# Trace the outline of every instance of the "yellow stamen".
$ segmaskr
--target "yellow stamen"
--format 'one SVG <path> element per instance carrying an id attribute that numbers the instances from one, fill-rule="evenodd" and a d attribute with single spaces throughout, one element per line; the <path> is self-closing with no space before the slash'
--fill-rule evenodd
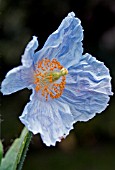
<path id="1" fill-rule="evenodd" d="M 35 90 L 38 91 L 36 92 L 41 91 L 41 95 L 45 97 L 46 101 L 48 100 L 48 97 L 53 98 L 51 99 L 58 98 L 62 95 L 62 94 L 65 87 L 66 81 L 66 77 L 64 77 L 68 74 L 68 70 L 61 65 L 56 59 L 52 59 L 51 62 L 49 59 L 45 58 L 46 59 L 43 59 L 36 64 L 36 69 L 34 74 L 34 78 Z"/>

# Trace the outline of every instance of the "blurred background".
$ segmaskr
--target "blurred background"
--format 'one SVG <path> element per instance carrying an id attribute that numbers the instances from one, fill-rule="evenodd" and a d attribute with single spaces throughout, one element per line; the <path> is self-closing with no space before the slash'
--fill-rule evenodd
<path id="1" fill-rule="evenodd" d="M 26 45 L 31 39 L 33 35 L 37 35 L 39 42 L 39 46 L 38 50 L 42 47 L 48 36 L 54 31 L 55 31 L 60 24 L 62 20 L 69 12 L 74 11 L 77 17 L 81 20 L 84 31 L 84 38 L 83 42 L 84 46 L 84 52 L 90 53 L 99 60 L 103 61 L 110 70 L 112 80 L 113 92 L 115 85 L 115 0 L 64 0 L 0 0 L 0 81 L 2 81 L 9 70 L 21 64 L 20 58 L 24 51 Z M 71 131 L 68 137 L 60 143 L 57 143 L 56 147 L 46 147 L 41 140 L 39 134 L 33 137 L 27 157 L 24 166 L 24 170 L 64 170 L 111 170 L 115 169 L 115 97 L 113 96 L 110 101 L 109 106 L 104 112 L 88 122 L 84 123 L 76 123 L 74 126 L 75 129 Z M 26 89 L 8 96 L 1 96 L 1 138 L 3 142 L 5 152 L 8 150 L 14 139 L 20 135 L 23 126 L 17 117 L 22 113 L 24 107 L 29 100 L 30 93 L 32 92 Z"/>

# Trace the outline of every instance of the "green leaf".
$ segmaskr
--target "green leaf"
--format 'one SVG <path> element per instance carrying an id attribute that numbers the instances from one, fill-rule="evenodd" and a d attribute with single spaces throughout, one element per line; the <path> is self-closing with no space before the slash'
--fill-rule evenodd
<path id="1" fill-rule="evenodd" d="M 21 156 L 23 152 L 24 146 L 25 148 L 26 141 L 28 137 L 29 131 L 25 128 L 24 128 L 20 136 L 20 138 L 15 139 L 12 145 L 8 151 L 7 152 L 5 156 L 2 160 L 0 168 L 0 170 L 16 170 L 18 163 L 20 162 Z"/>
<path id="2" fill-rule="evenodd" d="M 1 161 L 3 156 L 3 146 L 1 140 L 0 141 L 0 163 L 1 165 Z"/>

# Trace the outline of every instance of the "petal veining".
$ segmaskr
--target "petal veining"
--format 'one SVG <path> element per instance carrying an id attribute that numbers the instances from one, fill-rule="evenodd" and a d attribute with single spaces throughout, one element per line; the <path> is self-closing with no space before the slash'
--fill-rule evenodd
<path id="1" fill-rule="evenodd" d="M 74 120 L 69 107 L 67 104 L 63 104 L 57 101 L 57 103 L 53 101 L 52 102 L 48 102 L 40 101 L 39 98 L 38 94 L 33 90 L 34 91 L 32 95 L 31 100 L 26 106 L 21 116 L 20 115 L 20 119 L 25 126 L 31 131 L 35 134 L 40 133 L 43 141 L 47 146 L 54 145 L 55 145 L 56 141 L 60 141 L 62 137 L 64 137 L 68 135 L 70 130 L 73 128 L 73 124 Z"/>
<path id="2" fill-rule="evenodd" d="M 9 71 L 6 76 L 1 85 L 1 92 L 5 95 L 7 95 L 13 93 L 17 91 L 25 88 L 31 86 L 29 85 L 33 84 L 33 75 L 32 77 L 33 72 L 32 68 L 28 68 L 23 66 L 18 66 L 20 67 L 17 67 Z"/>
<path id="3" fill-rule="evenodd" d="M 105 65 L 101 62 L 100 62 L 90 55 L 89 54 L 85 54 L 80 62 L 78 66 L 77 65 L 70 68 L 69 73 L 70 74 L 66 79 L 66 86 L 64 90 L 63 94 L 60 99 L 60 100 L 65 101 L 68 103 L 76 121 L 86 121 L 90 119 L 95 116 L 96 113 L 100 113 L 101 112 L 108 106 L 109 96 L 113 94 L 111 91 L 111 78 L 109 72 L 109 71 Z"/>
<path id="4" fill-rule="evenodd" d="M 74 17 L 74 13 L 69 13 L 67 17 L 63 20 L 58 29 L 50 35 L 46 41 L 42 49 L 35 54 L 37 60 L 47 57 L 50 59 L 55 58 L 57 58 L 58 61 L 67 68 L 74 64 L 76 60 L 77 64 L 78 63 L 81 57 L 82 51 L 83 53 L 82 42 L 83 36 L 83 32 L 80 20 L 79 19 Z"/>
<path id="5" fill-rule="evenodd" d="M 37 50 L 38 44 L 37 37 L 35 36 L 32 37 L 34 38 L 30 41 L 25 49 L 24 54 L 22 56 L 22 62 L 23 66 L 28 67 L 30 67 L 32 64 L 34 60 L 34 55 L 36 48 Z"/>

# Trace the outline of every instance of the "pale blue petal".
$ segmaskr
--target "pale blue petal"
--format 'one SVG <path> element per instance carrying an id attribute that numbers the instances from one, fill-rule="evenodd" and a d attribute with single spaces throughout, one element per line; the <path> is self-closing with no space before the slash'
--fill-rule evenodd
<path id="1" fill-rule="evenodd" d="M 69 132 L 73 127 L 73 122 L 74 120 L 72 114 L 71 114 L 69 106 L 66 104 L 61 103 L 57 101 L 55 103 L 53 99 L 52 102 L 40 101 L 39 98 L 39 93 L 35 93 L 34 89 L 33 92 L 33 93 L 30 99 L 31 100 L 26 106 L 21 116 L 19 117 L 22 123 L 31 131 L 35 134 L 40 133 L 43 141 L 47 146 L 53 145 L 54 146 L 56 142 L 57 141 L 61 141 L 61 138 L 66 136 L 70 133 Z"/>
<path id="2" fill-rule="evenodd" d="M 28 68 L 23 66 L 18 66 L 20 67 L 17 67 L 9 71 L 6 76 L 1 85 L 1 91 L 4 95 L 8 95 L 17 91 L 25 88 L 31 86 L 29 85 L 33 84 L 33 72 L 32 68 Z"/>
<path id="3" fill-rule="evenodd" d="M 78 63 L 81 57 L 83 50 L 82 45 L 83 35 L 83 31 L 80 20 L 77 18 L 75 18 L 75 16 L 73 12 L 70 12 L 67 17 L 63 20 L 58 29 L 49 36 L 45 44 L 41 50 L 35 54 L 36 58 L 36 60 L 39 60 L 43 58 L 50 58 L 48 59 L 56 58 L 63 66 L 67 68 L 74 64 L 75 62 Z"/>
<path id="4" fill-rule="evenodd" d="M 37 49 L 38 45 L 37 37 L 35 36 L 32 37 L 34 38 L 30 41 L 25 49 L 25 51 L 23 55 L 22 56 L 22 62 L 23 66 L 28 67 L 30 67 L 33 63 L 35 50 Z"/>
<path id="5" fill-rule="evenodd" d="M 90 55 L 89 54 L 85 54 L 80 62 L 78 66 L 74 66 L 70 68 L 69 69 L 69 75 L 67 76 L 67 80 L 66 87 L 60 99 L 61 100 L 65 102 L 67 102 L 70 107 L 72 113 L 73 113 L 75 121 L 86 121 L 94 117 L 96 113 L 100 113 L 107 107 L 109 99 L 109 95 L 112 95 L 111 88 L 111 79 L 108 68 L 101 62 L 100 62 Z"/>

